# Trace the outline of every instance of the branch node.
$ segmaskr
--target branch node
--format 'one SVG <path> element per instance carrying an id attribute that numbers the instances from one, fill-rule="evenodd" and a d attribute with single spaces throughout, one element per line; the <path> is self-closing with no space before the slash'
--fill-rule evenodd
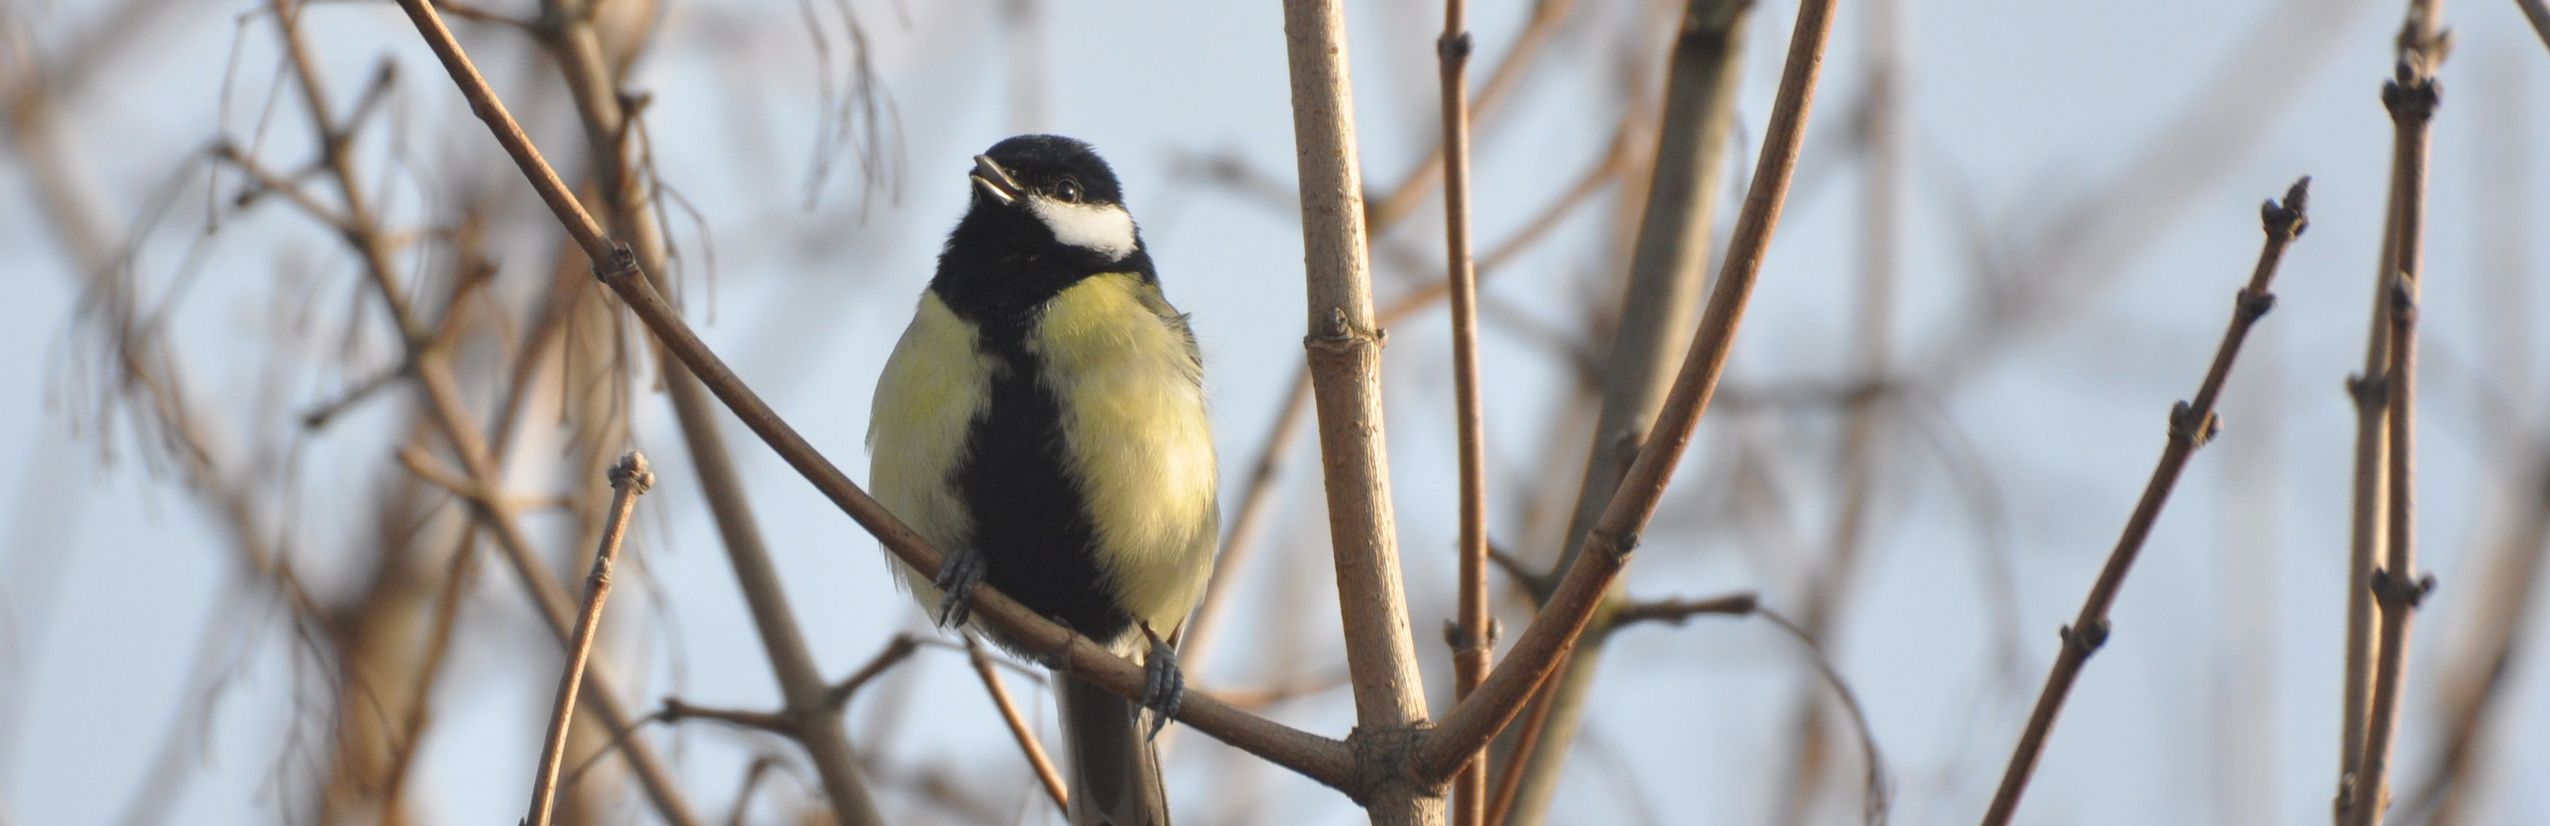
<path id="1" fill-rule="evenodd" d="M 2395 78 L 2384 83 L 2381 95 L 2382 102 L 2396 124 L 2429 121 L 2440 102 L 2440 86 L 2427 69 L 2416 66 L 2409 60 L 2404 59 L 2395 65 Z"/>
<path id="2" fill-rule="evenodd" d="M 2276 304 L 2276 298 L 2273 293 L 2265 290 L 2253 290 L 2244 288 L 2236 294 L 2235 302 L 2236 312 L 2243 324 L 2255 322 L 2270 312 Z"/>
<path id="3" fill-rule="evenodd" d="M 1342 307 L 1332 307 L 1323 321 L 1305 340 L 1306 346 L 1315 351 L 1335 353 L 1348 352 L 1361 345 L 1379 347 L 1386 344 L 1386 331 L 1355 326 Z"/>
<path id="4" fill-rule="evenodd" d="M 596 261 L 593 270 L 596 278 L 607 285 L 621 280 L 638 272 L 638 260 L 633 250 L 627 244 L 613 241 L 608 259 Z"/>
<path id="5" fill-rule="evenodd" d="M 2208 409 L 2199 419 L 2195 409 L 2189 402 L 2182 400 L 2174 404 L 2169 417 L 2169 440 L 2183 442 L 2195 448 L 2204 447 L 2220 430 L 2220 420 L 2218 415 Z"/>
<path id="6" fill-rule="evenodd" d="M 2395 327 L 2405 328 L 2414 326 L 2417 320 L 2418 310 L 2413 278 L 2407 272 L 2403 271 L 2394 275 L 2387 289 L 2392 321 Z"/>
<path id="7" fill-rule="evenodd" d="M 1444 60 L 1455 62 L 1466 62 L 1473 52 L 1473 39 L 1467 30 L 1456 33 L 1448 33 L 1438 38 L 1438 57 Z"/>
<path id="8" fill-rule="evenodd" d="M 632 450 L 623 454 L 607 473 L 610 483 L 614 488 L 627 487 L 639 495 L 648 492 L 656 482 L 647 459 L 638 451 Z"/>
<path id="9" fill-rule="evenodd" d="M 2393 575 L 2388 568 L 2377 568 L 2371 576 L 2369 586 L 2373 593 L 2384 605 L 2402 607 L 2413 610 L 2421 606 L 2424 599 L 2438 587 L 2438 580 L 2430 573 L 2411 579 Z"/>
<path id="10" fill-rule="evenodd" d="M 2111 625 L 2107 619 L 2098 619 L 2087 625 L 2076 628 L 2071 625 L 2064 625 L 2057 634 L 2066 648 L 2079 652 L 2081 659 L 2085 660 L 2100 649 L 2109 637 Z"/>
<path id="11" fill-rule="evenodd" d="M 1492 651 L 1501 633 L 1501 623 L 1491 618 L 1482 635 L 1475 636 L 1465 633 L 1460 623 L 1449 619 L 1444 622 L 1444 638 L 1446 643 L 1456 654 L 1478 651 Z"/>
<path id="12" fill-rule="evenodd" d="M 1636 530 L 1629 530 L 1612 535 L 1612 542 L 1608 543 L 1608 549 L 1616 559 L 1625 562 L 1635 551 L 1640 545 L 1642 538 L 1641 533 Z"/>
<path id="13" fill-rule="evenodd" d="M 2345 383 L 2345 389 L 2350 398 L 2361 408 L 2369 409 L 2381 407 L 2388 402 L 2388 384 L 2386 376 L 2367 377 L 2361 374 L 2350 374 Z"/>

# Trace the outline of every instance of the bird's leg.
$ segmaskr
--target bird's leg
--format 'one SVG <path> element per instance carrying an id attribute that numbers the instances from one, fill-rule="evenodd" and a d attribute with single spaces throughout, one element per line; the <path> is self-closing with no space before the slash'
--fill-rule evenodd
<path id="1" fill-rule="evenodd" d="M 970 600 L 974 587 L 982 582 L 986 574 L 986 559 L 981 551 L 971 547 L 956 547 L 945 555 L 933 585 L 943 593 L 936 619 L 941 628 L 963 626 L 970 614 Z"/>
<path id="2" fill-rule="evenodd" d="M 1147 737 L 1154 740 L 1170 721 L 1182 702 L 1185 689 L 1183 674 L 1177 663 L 1175 648 L 1155 632 L 1146 622 L 1140 628 L 1152 645 L 1144 663 L 1145 681 L 1140 704 L 1153 712 L 1155 716 Z"/>

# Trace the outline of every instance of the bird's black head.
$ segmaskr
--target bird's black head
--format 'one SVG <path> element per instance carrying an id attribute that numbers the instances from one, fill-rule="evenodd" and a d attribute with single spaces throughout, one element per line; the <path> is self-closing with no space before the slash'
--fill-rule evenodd
<path id="1" fill-rule="evenodd" d="M 1024 135 L 1003 140 L 976 157 L 967 177 L 972 195 L 968 211 L 947 241 L 932 287 L 958 312 L 988 320 L 1015 319 L 1082 278 L 1105 272 L 1134 272 L 1151 279 L 1151 265 L 1112 168 L 1087 143 L 1057 135 Z"/>

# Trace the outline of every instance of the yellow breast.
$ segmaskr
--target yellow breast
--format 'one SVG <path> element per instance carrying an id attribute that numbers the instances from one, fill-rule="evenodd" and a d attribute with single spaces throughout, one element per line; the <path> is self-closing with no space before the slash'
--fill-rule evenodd
<path id="1" fill-rule="evenodd" d="M 1025 345 L 1039 362 L 1042 382 L 1060 399 L 1069 464 L 1081 484 L 1098 543 L 1100 563 L 1112 576 L 1129 613 L 1164 635 L 1175 629 L 1200 596 L 1209 575 L 1218 538 L 1217 469 L 1198 366 L 1183 328 L 1151 289 L 1130 274 L 1107 274 L 1085 279 L 1050 300 Z"/>
<path id="2" fill-rule="evenodd" d="M 924 293 L 914 318 L 888 360 L 874 396 L 868 438 L 871 454 L 871 489 L 878 502 L 939 549 L 964 547 L 972 541 L 969 513 L 950 477 L 963 458 L 969 429 L 987 401 L 993 366 L 977 345 L 975 330 L 955 315 L 934 293 Z M 898 563 L 897 567 L 928 605 L 937 600 L 926 579 Z"/>

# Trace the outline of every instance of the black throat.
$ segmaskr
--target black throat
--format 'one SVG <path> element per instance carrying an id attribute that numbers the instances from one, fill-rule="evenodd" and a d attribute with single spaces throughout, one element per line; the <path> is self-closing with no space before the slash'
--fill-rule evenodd
<path id="1" fill-rule="evenodd" d="M 930 288 L 959 316 L 983 326 L 1025 327 L 1044 303 L 1085 278 L 1103 273 L 1132 272 L 1147 283 L 1156 283 L 1156 273 L 1145 246 L 1137 234 L 1133 251 L 1122 259 L 1111 259 L 1096 252 L 1058 242 L 1048 227 L 1022 209 L 977 203 L 958 224 L 944 247 Z"/>

